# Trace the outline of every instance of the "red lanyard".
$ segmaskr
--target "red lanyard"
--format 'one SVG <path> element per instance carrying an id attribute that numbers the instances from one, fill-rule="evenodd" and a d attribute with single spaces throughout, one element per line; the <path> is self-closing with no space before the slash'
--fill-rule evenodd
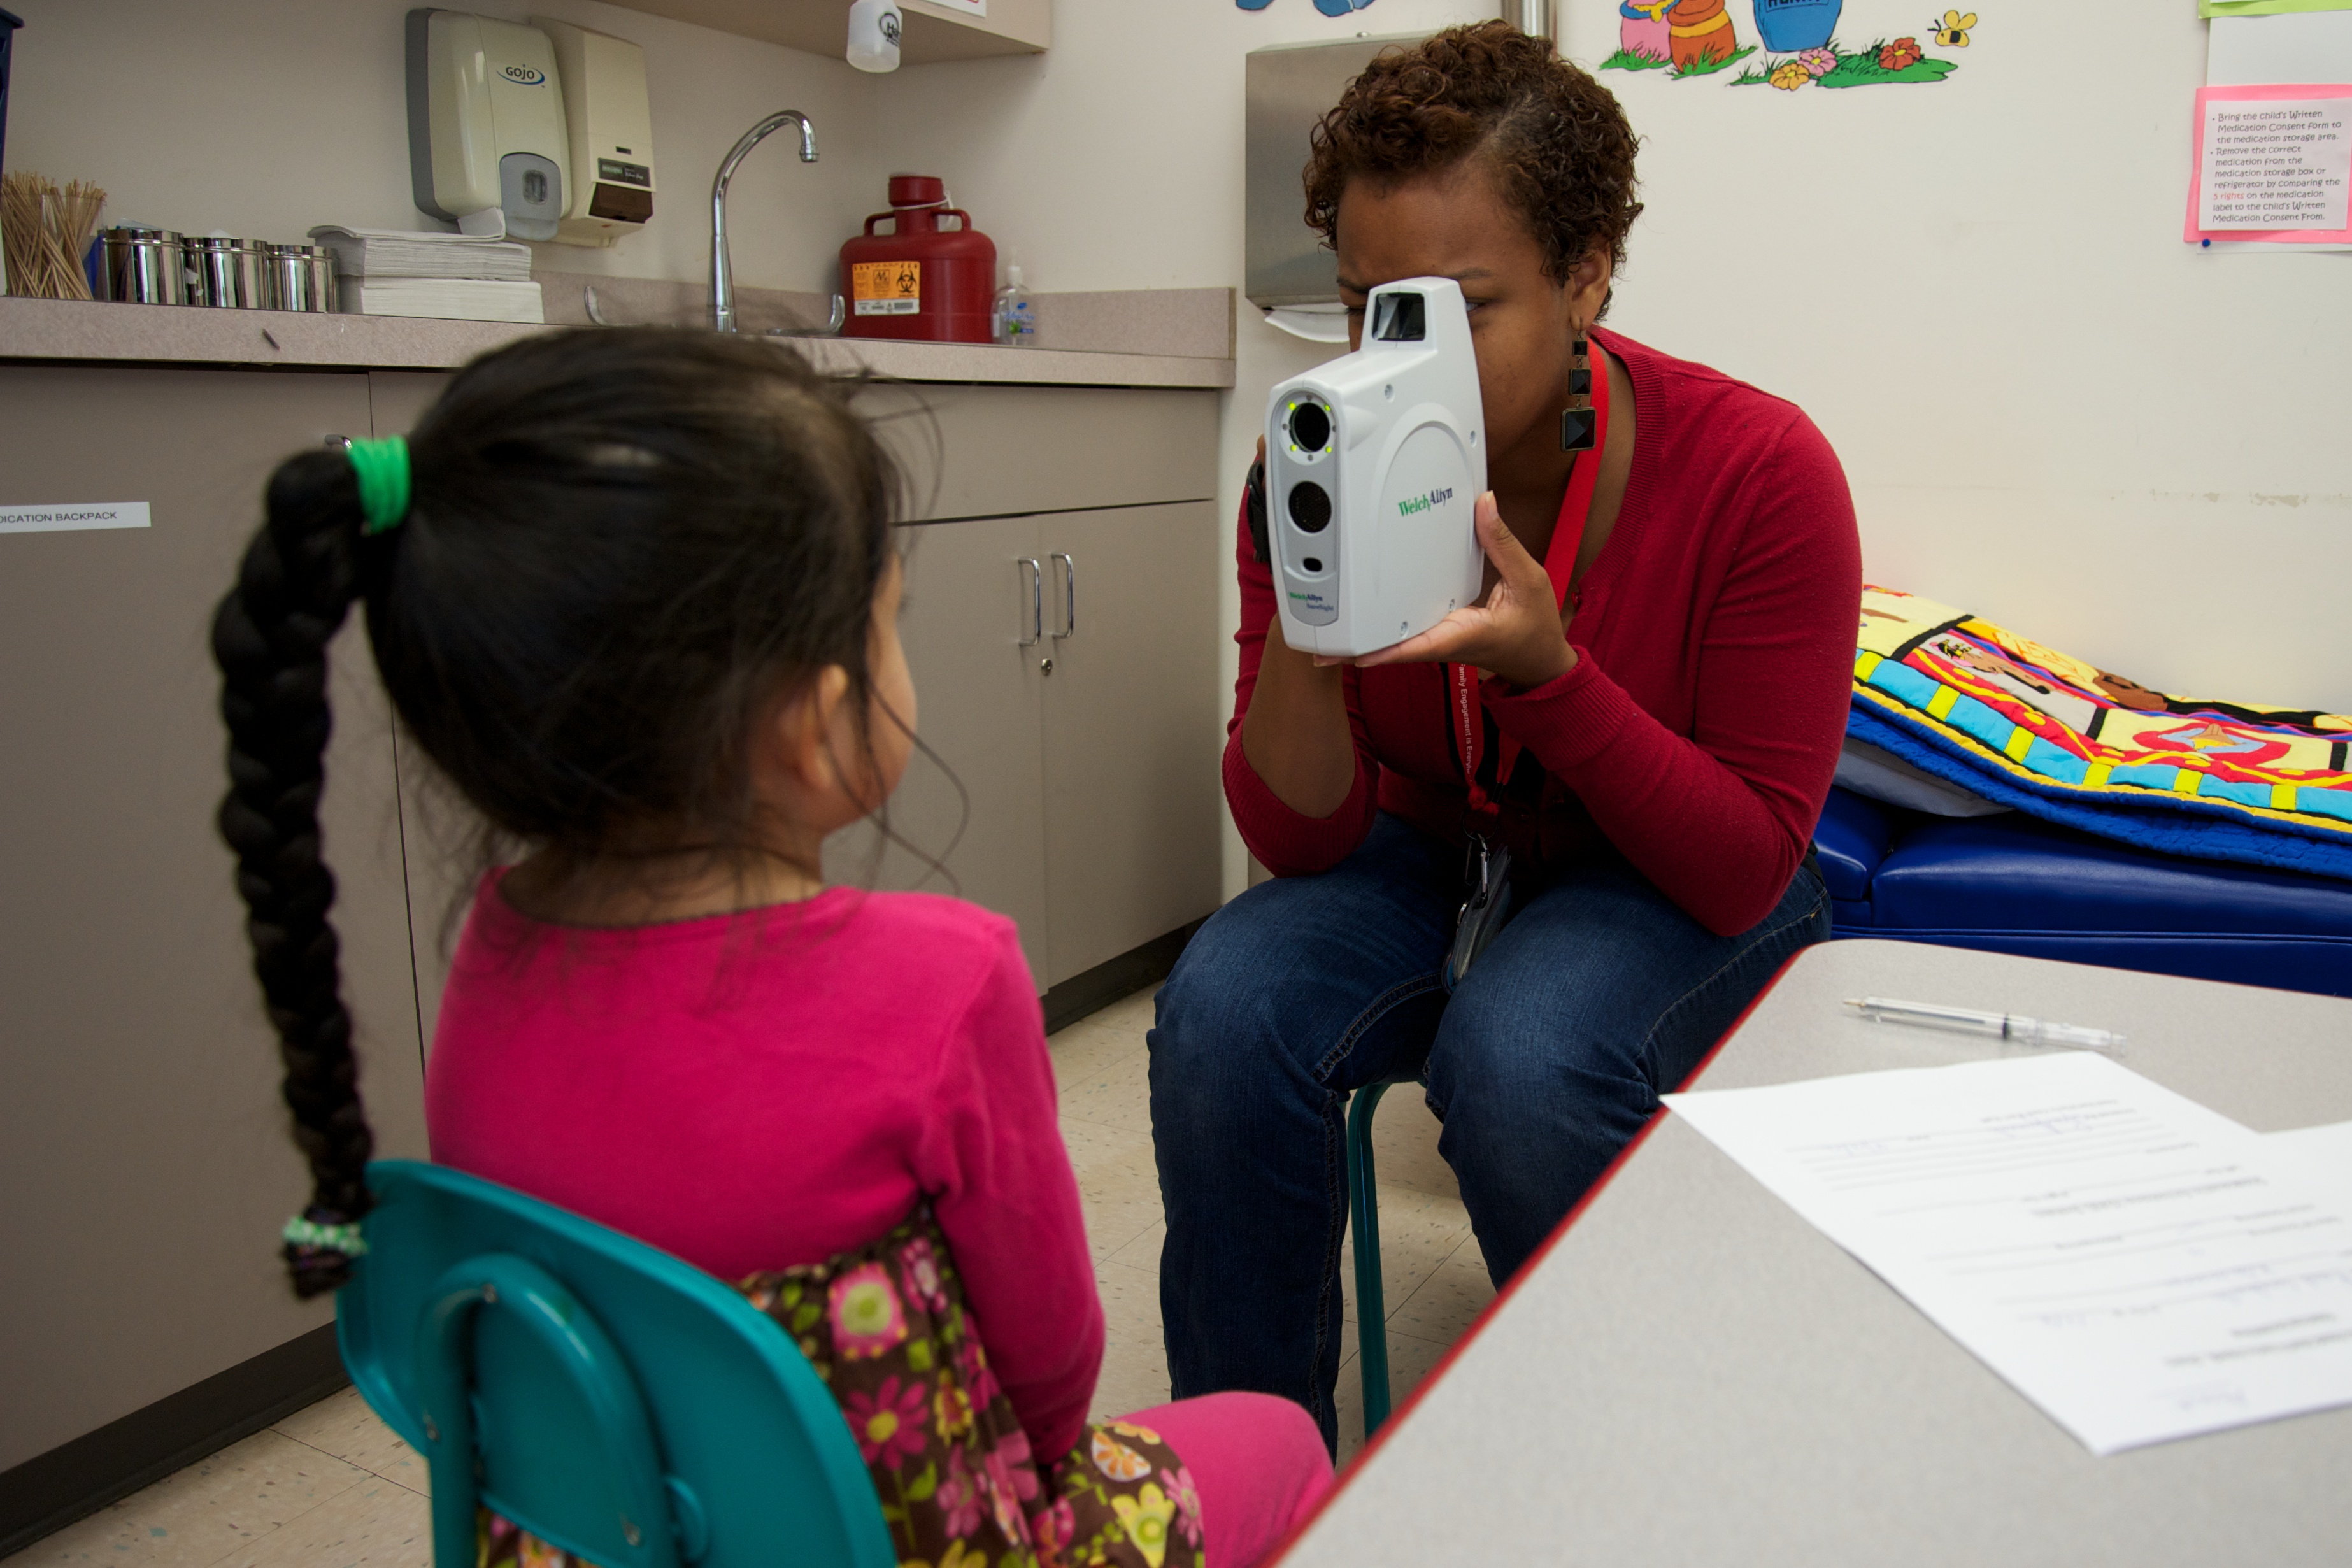
<path id="1" fill-rule="evenodd" d="M 1594 447 L 1576 458 L 1545 561 L 1558 605 L 1564 609 L 1597 484 L 1609 419 L 1609 381 L 1605 358 L 1595 342 L 1589 357 L 1592 374 L 1591 397 L 1595 416 Z M 1456 664 L 1447 666 L 1454 726 L 1471 811 L 1499 816 L 1499 808 L 1492 804 L 1478 780 L 1485 743 L 1483 710 L 1475 667 Z M 1522 750 L 1516 738 L 1501 736 L 1497 772 L 1498 787 L 1508 781 Z"/>

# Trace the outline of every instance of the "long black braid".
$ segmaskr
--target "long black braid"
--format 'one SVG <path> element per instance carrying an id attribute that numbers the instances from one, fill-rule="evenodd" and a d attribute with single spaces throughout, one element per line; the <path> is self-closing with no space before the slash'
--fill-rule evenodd
<path id="1" fill-rule="evenodd" d="M 352 1017 L 339 992 L 339 942 L 329 918 L 336 883 L 323 858 L 319 815 L 330 729 L 326 649 L 361 591 L 362 557 L 382 552 L 379 542 L 362 542 L 357 487 L 350 465 L 341 454 L 320 450 L 281 465 L 268 486 L 267 520 L 243 558 L 236 586 L 221 603 L 213 626 L 213 650 L 224 675 L 222 710 L 229 732 L 230 790 L 219 809 L 217 826 L 237 858 L 237 887 L 247 907 L 254 963 L 285 1068 L 282 1092 L 314 1183 L 305 1217 L 325 1226 L 358 1221 L 370 1206 L 363 1172 L 373 1145 L 359 1096 Z M 342 1284 L 349 1262 L 340 1252 L 288 1242 L 284 1250 L 298 1294 L 311 1297 Z"/>

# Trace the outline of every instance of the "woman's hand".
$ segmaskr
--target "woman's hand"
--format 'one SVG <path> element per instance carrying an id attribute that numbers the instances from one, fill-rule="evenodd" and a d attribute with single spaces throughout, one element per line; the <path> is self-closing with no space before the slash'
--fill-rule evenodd
<path id="1" fill-rule="evenodd" d="M 1570 669 L 1576 656 L 1567 642 L 1552 583 L 1543 563 L 1534 558 L 1503 521 L 1492 491 L 1479 495 L 1475 509 L 1475 524 L 1482 548 L 1498 577 L 1478 604 L 1453 611 L 1429 631 L 1353 660 L 1360 667 L 1407 662 L 1451 662 L 1475 666 L 1521 688 L 1538 687 Z"/>

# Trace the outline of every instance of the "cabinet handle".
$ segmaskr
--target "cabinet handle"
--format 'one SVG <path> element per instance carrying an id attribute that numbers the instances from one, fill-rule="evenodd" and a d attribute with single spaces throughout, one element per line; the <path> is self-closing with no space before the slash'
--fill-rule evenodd
<path id="1" fill-rule="evenodd" d="M 1057 640 L 1074 636 L 1076 629 L 1076 579 L 1075 563 L 1071 555 L 1066 552 L 1054 552 L 1049 559 L 1061 563 L 1064 569 L 1065 603 L 1064 607 L 1064 626 L 1051 635 Z"/>
<path id="2" fill-rule="evenodd" d="M 1021 638 L 1017 646 L 1026 647 L 1036 646 L 1044 637 L 1044 570 L 1041 562 L 1034 558 L 1022 558 L 1016 563 L 1026 568 L 1031 577 L 1032 610 L 1030 635 Z"/>

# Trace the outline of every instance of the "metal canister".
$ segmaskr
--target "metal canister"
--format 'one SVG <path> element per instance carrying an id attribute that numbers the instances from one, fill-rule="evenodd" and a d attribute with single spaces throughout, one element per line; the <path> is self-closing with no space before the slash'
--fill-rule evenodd
<path id="1" fill-rule="evenodd" d="M 188 303 L 223 308 L 275 309 L 268 247 L 263 243 L 218 236 L 191 237 L 184 240 L 189 279 Z"/>
<path id="2" fill-rule="evenodd" d="M 104 230 L 99 237 L 98 298 L 113 301 L 174 304 L 186 302 L 186 279 L 181 236 L 173 231 L 138 226 L 122 226 Z"/>
<path id="3" fill-rule="evenodd" d="M 331 312 L 335 309 L 336 290 L 333 252 L 325 247 L 296 244 L 269 246 L 269 272 L 274 292 L 273 309 L 293 311 Z"/>

